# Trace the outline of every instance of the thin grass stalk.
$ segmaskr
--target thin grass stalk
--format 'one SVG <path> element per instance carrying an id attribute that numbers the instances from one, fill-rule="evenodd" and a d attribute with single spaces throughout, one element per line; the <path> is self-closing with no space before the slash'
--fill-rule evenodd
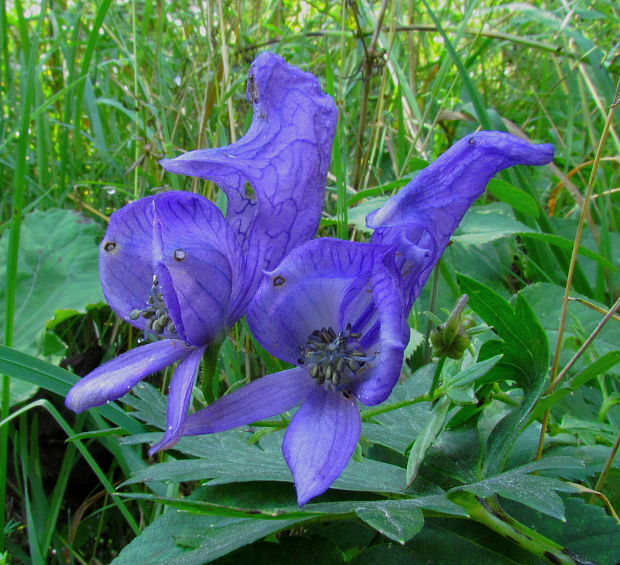
<path id="1" fill-rule="evenodd" d="M 368 107 L 368 101 L 370 93 L 370 83 L 372 78 L 375 59 L 377 52 L 377 44 L 381 27 L 387 8 L 388 0 L 383 0 L 369 46 L 367 48 L 363 42 L 362 31 L 357 16 L 357 12 L 355 12 L 360 38 L 364 47 L 364 59 L 362 63 L 362 98 L 359 116 L 359 126 L 356 141 L 356 151 L 354 161 L 354 168 L 352 178 L 352 186 L 358 191 L 363 168 L 362 165 L 364 140 L 364 136 Z"/>
<path id="2" fill-rule="evenodd" d="M 218 0 L 217 4 L 218 8 L 218 16 L 220 31 L 220 48 L 222 60 L 224 79 L 224 83 L 227 95 L 227 107 L 229 120 L 230 138 L 230 142 L 233 143 L 236 141 L 236 121 L 232 97 L 228 93 L 230 86 L 230 67 L 228 49 L 228 44 L 226 40 L 226 31 L 224 25 L 224 12 L 222 0 Z"/>
<path id="3" fill-rule="evenodd" d="M 6 5 L 6 0 L 0 0 L 0 51 L 1 55 L 0 60 L 2 63 L 2 69 L 0 69 L 0 76 L 2 76 L 4 85 L 4 89 L 0 89 L 0 102 L 2 102 L 4 94 L 9 95 L 12 79 L 9 55 L 9 42 L 8 23 Z"/>
<path id="4" fill-rule="evenodd" d="M 600 493 L 604 486 L 617 454 L 620 447 L 620 433 L 619 433 L 606 461 L 602 471 L 595 485 L 593 490 Z M 597 496 L 593 494 L 589 502 L 593 504 Z"/>
<path id="5" fill-rule="evenodd" d="M 17 145 L 14 180 L 13 184 L 12 215 L 7 253 L 4 334 L 4 344 L 10 348 L 13 344 L 15 317 L 19 252 L 22 217 L 27 186 L 28 155 L 30 132 L 29 126 L 31 118 L 30 114 L 35 92 L 34 88 L 36 71 L 38 37 L 40 26 L 46 7 L 44 2 L 37 28 L 22 77 L 21 94 L 22 100 L 21 111 L 20 136 Z M 6 521 L 6 510 L 8 451 L 8 441 L 10 430 L 9 426 L 0 429 L 0 532 L 4 532 Z M 2 399 L 0 413 L 0 421 L 5 419 L 9 416 L 11 378 L 7 375 L 2 375 Z M 4 534 L 0 538 L 0 552 L 5 548 Z"/>
<path id="6" fill-rule="evenodd" d="M 38 530 L 35 518 L 33 514 L 34 510 L 30 495 L 30 466 L 27 441 L 28 441 L 28 424 L 26 414 L 22 413 L 19 418 L 18 435 L 18 439 L 20 462 L 22 473 L 22 479 L 23 505 L 26 515 L 26 523 L 31 560 L 33 565 L 45 565 L 38 541 Z"/>
<path id="7" fill-rule="evenodd" d="M 112 0 L 103 0 L 97 7 L 96 16 L 89 34 L 80 72 L 80 78 L 86 77 L 90 72 L 90 67 L 100 35 L 99 31 L 103 23 Z M 76 154 L 80 154 L 81 134 L 81 115 L 87 81 L 78 83 L 75 99 L 74 114 L 74 131 L 73 146 Z"/>
<path id="8" fill-rule="evenodd" d="M 17 410 L 5 419 L 0 420 L 0 430 L 8 428 L 8 424 L 16 418 L 22 416 L 32 409 L 39 406 L 46 409 L 70 439 L 77 434 L 56 408 L 47 400 L 41 399 L 32 402 Z M 75 439 L 73 443 L 82 456 L 86 461 L 106 490 L 110 495 L 114 495 L 116 491 L 115 487 L 107 477 L 94 458 L 83 444 L 81 440 Z M 135 535 L 139 535 L 142 532 L 139 526 L 121 498 L 117 496 L 112 496 L 112 500 L 117 506 Z"/>
<path id="9" fill-rule="evenodd" d="M 134 99 L 136 107 L 136 118 L 140 110 L 139 105 L 138 63 L 137 58 L 137 43 L 136 0 L 132 0 L 131 4 L 132 8 L 131 22 L 132 30 L 133 87 L 134 93 Z M 139 121 L 137 118 L 134 122 L 135 131 L 134 136 L 134 163 L 139 163 Z M 135 166 L 133 170 L 133 184 L 134 198 L 139 199 L 139 166 Z"/>
<path id="10" fill-rule="evenodd" d="M 582 209 L 580 214 L 570 261 L 565 290 L 563 297 L 558 332 L 551 373 L 551 382 L 555 383 L 557 379 L 567 317 L 573 279 L 575 272 L 580 244 L 583 234 L 585 222 L 593 192 L 600 161 L 603 155 L 603 151 L 610 132 L 616 108 L 619 102 L 620 86 L 620 80 L 617 85 L 614 100 L 611 104 L 599 142 L 589 179 Z M 537 451 L 537 459 L 541 459 L 544 448 L 546 430 L 550 416 L 550 407 L 545 414 L 541 428 Z M 611 308 L 610 312 L 612 315 L 615 309 Z"/>
<path id="11" fill-rule="evenodd" d="M 620 296 L 614 304 L 578 350 L 557 376 L 551 383 L 547 391 L 548 395 L 553 393 L 569 371 L 579 359 L 585 351 L 598 335 L 608 321 L 614 318 L 615 313 L 620 309 Z"/>

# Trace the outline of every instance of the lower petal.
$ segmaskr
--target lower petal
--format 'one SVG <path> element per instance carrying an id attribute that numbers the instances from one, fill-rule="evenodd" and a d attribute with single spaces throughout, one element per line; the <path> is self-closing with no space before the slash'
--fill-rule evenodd
<path id="1" fill-rule="evenodd" d="M 182 430 L 192 396 L 193 389 L 203 355 L 206 349 L 205 347 L 196 349 L 185 358 L 178 366 L 171 380 L 168 399 L 167 416 L 167 427 L 163 439 L 149 450 L 150 456 L 161 450 L 170 448 L 178 441 L 182 434 Z"/>
<path id="2" fill-rule="evenodd" d="M 129 351 L 97 368 L 71 388 L 65 401 L 67 407 L 78 413 L 90 408 L 101 405 L 121 397 L 145 377 L 162 369 L 187 356 L 192 352 L 193 348 L 186 346 L 182 340 L 162 340 Z"/>
<path id="3" fill-rule="evenodd" d="M 353 398 L 348 398 L 339 393 L 320 388 L 316 388 L 294 417 L 286 433 L 282 447 L 285 459 L 293 475 L 297 491 L 298 502 L 301 507 L 310 500 L 326 491 L 341 474 L 347 465 L 353 454 L 361 435 L 361 419 L 359 410 Z"/>
<path id="4" fill-rule="evenodd" d="M 291 409 L 301 403 L 317 384 L 304 369 L 295 368 L 286 370 L 263 377 L 254 381 L 242 388 L 221 398 L 205 408 L 187 417 L 183 429 L 183 435 L 197 435 L 213 433 L 231 429 L 269 418 Z"/>

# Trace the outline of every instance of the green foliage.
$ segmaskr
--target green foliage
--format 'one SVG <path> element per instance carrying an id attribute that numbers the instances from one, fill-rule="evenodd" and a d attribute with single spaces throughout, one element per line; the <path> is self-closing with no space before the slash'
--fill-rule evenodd
<path id="1" fill-rule="evenodd" d="M 2 412 L 0 419 L 0 506 L 10 511 L 1 521 L 0 559 L 14 564 L 107 563 L 384 563 L 543 564 L 539 548 L 567 547 L 566 558 L 612 565 L 620 561 L 618 522 L 566 481 L 602 490 L 616 512 L 620 506 L 617 442 L 620 419 L 617 320 L 611 319 L 554 390 L 548 390 L 567 280 L 572 276 L 565 331 L 557 359 L 560 371 L 575 356 L 619 295 L 619 131 L 607 110 L 616 97 L 618 5 L 612 1 L 560 3 L 402 2 L 372 2 L 204 2 L 75 3 L 0 2 L 0 265 L 6 274 L 0 281 Z M 366 239 L 365 217 L 457 139 L 482 126 L 517 132 L 535 141 L 555 143 L 556 159 L 553 167 L 513 169 L 492 181 L 485 197 L 467 215 L 410 319 L 418 345 L 411 348 L 401 382 L 385 404 L 365 410 L 360 455 L 329 493 L 300 509 L 279 446 L 290 415 L 248 429 L 182 440 L 175 450 L 149 462 L 142 444 L 159 440 L 165 421 L 166 374 L 156 377 L 131 396 L 76 417 L 58 408 L 77 375 L 58 366 L 90 366 L 135 346 L 137 335 L 96 305 L 103 301 L 97 275 L 97 241 L 110 214 L 129 201 L 163 188 L 194 190 L 226 205 L 215 185 L 164 173 L 157 161 L 190 149 L 225 145 L 242 134 L 251 119 L 243 85 L 249 62 L 265 47 L 316 74 L 338 103 L 340 116 L 320 235 Z M 195 394 L 195 406 L 255 377 L 285 368 L 256 342 L 243 321 L 221 347 L 210 391 Z M 425 311 L 450 308 L 463 291 L 478 324 L 463 358 L 439 364 L 431 360 Z M 603 148 L 575 269 L 568 270 L 578 221 L 605 123 L 610 136 Z M 476 496 L 506 520 L 500 523 L 476 521 Z M 500 532 L 508 524 L 512 534 L 533 529 L 544 537 L 534 549 L 522 538 Z"/>
<path id="2" fill-rule="evenodd" d="M 104 301 L 97 275 L 98 253 L 93 243 L 101 235 L 98 226 L 91 220 L 77 213 L 67 210 L 51 209 L 46 211 L 34 211 L 25 216 L 21 230 L 21 251 L 15 290 L 15 321 L 13 345 L 19 350 L 31 353 L 53 351 L 56 356 L 64 354 L 63 344 L 57 337 L 54 345 L 49 344 L 52 336 L 43 333 L 46 326 L 60 310 L 66 316 L 85 312 L 86 307 Z M 23 402 L 33 395 L 36 389 L 16 381 L 11 390 L 11 403 Z M 0 264 L 5 264 L 8 251 L 8 232 L 0 240 Z M 0 317 L 4 317 L 6 282 L 4 278 L 0 282 Z"/>

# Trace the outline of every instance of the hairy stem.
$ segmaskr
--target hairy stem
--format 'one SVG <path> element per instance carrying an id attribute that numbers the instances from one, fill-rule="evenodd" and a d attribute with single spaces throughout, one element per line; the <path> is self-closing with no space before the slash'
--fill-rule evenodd
<path id="1" fill-rule="evenodd" d="M 483 524 L 496 533 L 508 539 L 530 553 L 546 560 L 555 565 L 592 565 L 589 561 L 580 558 L 559 544 L 535 531 L 516 520 L 502 510 L 496 501 L 482 499 L 468 492 L 460 491 L 451 495 L 452 500 L 466 509 L 473 520 Z"/>

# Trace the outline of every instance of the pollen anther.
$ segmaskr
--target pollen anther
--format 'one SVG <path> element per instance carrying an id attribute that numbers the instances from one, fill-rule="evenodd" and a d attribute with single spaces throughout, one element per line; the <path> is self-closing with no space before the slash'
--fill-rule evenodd
<path id="1" fill-rule="evenodd" d="M 351 324 L 348 324 L 345 330 L 338 333 L 331 327 L 323 327 L 312 332 L 305 347 L 300 347 L 301 353 L 298 363 L 307 366 L 311 376 L 317 380 L 319 385 L 324 385 L 331 389 L 341 390 L 341 388 L 349 385 L 365 370 L 367 363 L 373 358 L 367 355 L 361 348 L 358 341 L 360 334 L 351 330 Z"/>

